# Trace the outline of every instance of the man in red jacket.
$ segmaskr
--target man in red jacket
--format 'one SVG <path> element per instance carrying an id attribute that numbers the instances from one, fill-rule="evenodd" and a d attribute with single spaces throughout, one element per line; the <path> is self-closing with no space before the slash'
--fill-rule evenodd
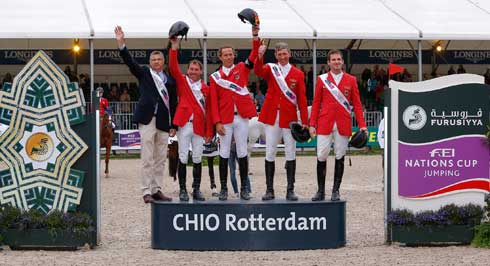
<path id="1" fill-rule="evenodd" d="M 289 63 L 290 53 L 287 43 L 282 42 L 278 42 L 275 48 L 275 56 L 277 60 L 277 64 L 270 63 L 266 65 L 263 64 L 263 58 L 266 48 L 263 44 L 259 49 L 258 56 L 254 69 L 255 73 L 266 80 L 268 85 L 268 89 L 265 98 L 258 120 L 265 124 L 266 147 L 265 170 L 267 191 L 261 200 L 271 200 L 275 198 L 273 186 L 273 182 L 275 169 L 275 158 L 277 151 L 277 146 L 282 138 L 284 138 L 286 162 L 287 184 L 287 189 L 286 200 L 297 201 L 298 199 L 294 192 L 294 188 L 296 164 L 296 142 L 293 138 L 289 127 L 289 123 L 298 121 L 297 109 L 299 109 L 302 123 L 304 128 L 308 128 L 308 116 L 304 76 L 303 72 Z"/>
<path id="2" fill-rule="evenodd" d="M 241 185 L 240 199 L 249 200 L 250 196 L 246 188 L 246 183 L 248 172 L 247 140 L 248 136 L 248 123 L 249 119 L 257 115 L 256 110 L 248 90 L 246 87 L 250 71 L 256 58 L 258 49 L 260 45 L 260 40 L 258 36 L 259 26 L 252 26 L 253 41 L 253 48 L 247 60 L 234 65 L 235 54 L 234 49 L 230 46 L 224 46 L 219 49 L 218 54 L 222 64 L 221 68 L 212 74 L 210 79 L 211 103 L 212 120 L 216 127 L 216 131 L 220 136 L 220 159 L 219 166 L 221 189 L 219 197 L 220 200 L 227 200 L 228 194 L 227 186 L 228 164 L 228 159 L 230 154 L 231 140 L 233 135 L 236 143 Z"/>
<path id="3" fill-rule="evenodd" d="M 190 61 L 187 70 L 187 76 L 180 71 L 177 55 L 179 42 L 175 36 L 171 41 L 171 45 L 169 64 L 171 74 L 176 81 L 179 100 L 174 118 L 172 123 L 179 127 L 177 134 L 179 145 L 179 157 L 178 174 L 180 191 L 179 195 L 180 201 L 188 201 L 189 199 L 186 188 L 186 167 L 188 159 L 189 147 L 192 144 L 193 178 L 193 189 L 192 196 L 194 200 L 201 201 L 205 200 L 200 190 L 202 170 L 201 160 L 205 141 L 204 138 L 207 138 L 207 143 L 213 134 L 211 119 L 209 109 L 209 88 L 201 79 L 203 67 L 201 62 L 194 60 Z"/>
<path id="4" fill-rule="evenodd" d="M 331 200 L 337 202 L 340 198 L 339 190 L 342 179 L 344 168 L 344 157 L 348 146 L 349 138 L 352 134 L 352 124 L 351 117 L 352 105 L 358 123 L 361 130 L 367 134 L 367 129 L 363 113 L 363 108 L 360 100 L 356 77 L 342 72 L 343 60 L 341 51 L 333 49 L 328 52 L 327 61 L 330 71 L 317 77 L 315 91 L 310 120 L 310 134 L 312 138 L 318 134 L 317 145 L 317 174 L 318 190 L 312 199 L 314 201 L 320 201 L 325 199 L 325 189 L 326 161 L 333 141 L 336 159 L 335 161 L 334 178 Z"/>

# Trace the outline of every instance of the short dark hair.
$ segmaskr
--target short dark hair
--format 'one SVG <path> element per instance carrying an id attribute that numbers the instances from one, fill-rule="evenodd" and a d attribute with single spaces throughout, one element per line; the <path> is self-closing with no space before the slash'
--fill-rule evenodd
<path id="1" fill-rule="evenodd" d="M 224 49 L 231 48 L 234 53 L 234 48 L 230 45 L 224 45 L 220 47 L 218 51 L 218 56 L 221 56 L 222 54 L 222 50 Z"/>
<path id="2" fill-rule="evenodd" d="M 199 60 L 193 59 L 195 60 L 191 60 L 188 65 L 188 69 L 189 68 L 191 64 L 195 64 L 199 65 L 201 71 L 202 69 L 203 71 L 203 65 Z"/>
<path id="3" fill-rule="evenodd" d="M 151 57 L 151 56 L 156 55 L 161 55 L 163 59 L 164 62 L 166 62 L 166 59 L 164 53 L 161 51 L 155 50 L 151 52 L 150 55 L 150 59 Z"/>
<path id="4" fill-rule="evenodd" d="M 339 54 L 342 59 L 343 59 L 343 55 L 341 51 L 337 49 L 333 49 L 329 51 L 327 55 L 327 61 L 330 61 L 330 56 L 333 54 Z"/>

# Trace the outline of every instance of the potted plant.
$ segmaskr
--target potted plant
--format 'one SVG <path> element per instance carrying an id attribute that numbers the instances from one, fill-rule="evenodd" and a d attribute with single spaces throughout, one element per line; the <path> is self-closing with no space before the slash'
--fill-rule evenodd
<path id="1" fill-rule="evenodd" d="M 22 211 L 16 208 L 8 206 L 0 207 L 0 234 L 3 238 L 3 244 L 10 246 L 13 249 L 23 249 L 28 248 L 41 249 L 73 249 L 83 246 L 89 242 L 90 234 L 94 232 L 93 222 L 89 215 L 82 213 L 63 212 L 55 210 L 46 215 L 36 209 L 32 209 L 28 211 Z"/>
<path id="2" fill-rule="evenodd" d="M 479 224 L 483 216 L 483 208 L 474 204 L 469 204 L 462 206 L 457 206 L 453 204 L 442 206 L 438 211 L 424 211 L 416 213 L 406 209 L 397 209 L 390 212 L 387 218 L 387 222 L 391 230 L 391 237 L 393 242 L 399 242 L 408 245 L 456 244 L 470 244 L 473 238 L 475 225 Z"/>

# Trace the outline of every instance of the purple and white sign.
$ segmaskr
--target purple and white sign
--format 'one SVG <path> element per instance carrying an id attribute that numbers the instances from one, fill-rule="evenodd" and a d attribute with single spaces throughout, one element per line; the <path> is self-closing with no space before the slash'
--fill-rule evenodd
<path id="1" fill-rule="evenodd" d="M 427 198 L 468 190 L 475 190 L 488 191 L 490 186 L 489 178 L 489 150 L 483 143 L 483 137 L 479 136 L 460 136 L 460 137 L 424 144 L 411 144 L 399 142 L 398 146 L 399 150 L 399 177 L 398 188 L 399 196 L 409 198 Z"/>
<path id="2" fill-rule="evenodd" d="M 120 132 L 119 135 L 119 146 L 122 147 L 129 147 L 140 146 L 140 136 L 139 131 L 134 131 L 126 133 Z"/>

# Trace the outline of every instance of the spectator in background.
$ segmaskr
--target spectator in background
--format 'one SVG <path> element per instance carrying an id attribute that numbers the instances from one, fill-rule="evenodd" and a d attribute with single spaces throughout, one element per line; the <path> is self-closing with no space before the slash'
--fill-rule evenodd
<path id="1" fill-rule="evenodd" d="M 4 83 L 9 82 L 7 83 L 11 83 L 13 82 L 13 78 L 11 74 L 12 73 L 7 72 L 4 77 L 2 83 L 2 87 Z M 0 88 L 1 90 L 1 86 Z"/>
<path id="2" fill-rule="evenodd" d="M 311 101 L 313 98 L 313 82 L 314 74 L 313 69 L 311 66 L 310 69 L 307 74 L 306 92 L 306 96 L 308 101 Z"/>
<path id="3" fill-rule="evenodd" d="M 71 70 L 70 66 L 66 66 L 64 72 L 68 77 L 71 83 L 72 82 L 78 82 L 78 78 L 77 77 L 75 72 L 74 74 Z"/>
<path id="4" fill-rule="evenodd" d="M 455 71 L 453 66 L 451 65 L 449 69 L 447 74 L 449 75 L 456 74 L 456 71 Z"/>
<path id="5" fill-rule="evenodd" d="M 111 89 L 109 94 L 108 96 L 108 100 L 112 102 L 117 101 L 119 101 L 119 94 L 117 85 L 113 84 L 112 86 L 111 84 Z"/>
<path id="6" fill-rule="evenodd" d="M 362 86 L 364 90 L 367 90 L 367 83 L 370 78 L 371 78 L 372 72 L 369 68 L 365 68 L 362 73 L 361 76 Z"/>
<path id="7" fill-rule="evenodd" d="M 124 113 L 130 113 L 131 111 L 130 104 L 131 98 L 128 91 L 128 88 L 124 88 L 123 93 L 120 95 L 119 100 L 121 103 L 121 112 Z"/>
<path id="8" fill-rule="evenodd" d="M 460 64 L 457 70 L 457 74 L 461 74 L 466 73 L 466 71 L 462 64 Z"/>
<path id="9" fill-rule="evenodd" d="M 485 84 L 490 84 L 490 68 L 487 68 L 485 73 L 483 75 L 485 79 Z"/>
<path id="10" fill-rule="evenodd" d="M 401 81 L 404 82 L 412 82 L 412 76 L 405 67 L 404 70 L 401 76 Z"/>
<path id="11" fill-rule="evenodd" d="M 325 65 L 322 65 L 320 70 L 318 74 L 319 75 L 321 75 L 327 73 L 327 71 Z"/>
<path id="12" fill-rule="evenodd" d="M 256 95 L 255 96 L 255 100 L 257 101 L 258 109 L 260 110 L 262 106 L 265 99 L 265 97 L 263 93 L 259 90 L 258 90 Z"/>

